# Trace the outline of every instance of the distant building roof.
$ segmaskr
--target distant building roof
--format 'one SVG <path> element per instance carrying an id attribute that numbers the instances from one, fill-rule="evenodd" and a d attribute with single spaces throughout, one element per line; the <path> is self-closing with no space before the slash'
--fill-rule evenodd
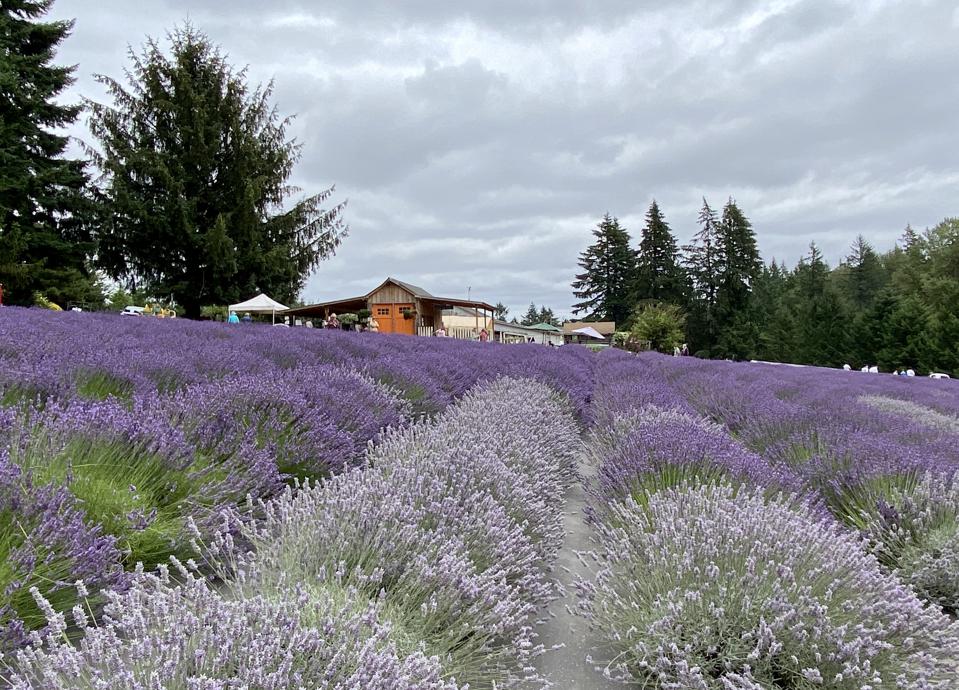
<path id="1" fill-rule="evenodd" d="M 385 285 L 391 282 L 403 288 L 418 298 L 423 299 L 438 299 L 424 289 L 388 276 L 387 278 L 383 283 L 368 294 L 368 298 L 371 294 Z"/>
<path id="2" fill-rule="evenodd" d="M 563 323 L 562 330 L 564 334 L 571 334 L 579 328 L 590 327 L 594 329 L 602 335 L 607 336 L 612 335 L 616 329 L 616 325 L 614 321 L 604 322 L 570 321 Z"/>
<path id="3" fill-rule="evenodd" d="M 561 332 L 562 329 L 551 324 L 543 322 L 539 323 L 528 326 L 528 328 L 539 330 L 554 332 Z"/>
<path id="4" fill-rule="evenodd" d="M 422 288 L 391 277 L 389 277 L 366 295 L 311 304 L 303 307 L 289 310 L 289 314 L 314 316 L 322 314 L 326 310 L 336 307 L 342 308 L 357 309 L 365 308 L 370 297 L 384 286 L 391 283 L 396 285 L 412 295 L 417 299 L 442 305 L 455 306 L 479 310 L 494 311 L 494 306 L 481 301 L 455 298 L 439 297 L 433 295 Z"/>

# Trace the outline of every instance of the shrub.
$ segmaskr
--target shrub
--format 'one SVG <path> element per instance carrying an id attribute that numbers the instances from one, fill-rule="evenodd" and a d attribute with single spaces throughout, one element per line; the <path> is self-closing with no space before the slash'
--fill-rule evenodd
<path id="1" fill-rule="evenodd" d="M 564 400 L 540 383 L 504 380 L 480 386 L 431 422 L 393 431 L 368 453 L 369 465 L 262 505 L 263 522 L 246 527 L 245 537 L 255 546 L 252 564 L 239 555 L 233 566 L 246 593 L 288 588 L 290 582 L 314 582 L 332 571 L 371 598 L 382 598 L 403 632 L 407 650 L 422 644 L 427 654 L 438 656 L 447 676 L 480 689 L 514 686 L 527 676 L 532 658 L 541 651 L 532 628 L 538 606 L 552 598 L 557 590 L 547 571 L 563 539 L 561 510 L 577 442 L 577 428 Z"/>
<path id="2" fill-rule="evenodd" d="M 184 568 L 178 575 L 179 585 L 163 568 L 156 574 L 139 574 L 127 594 L 110 593 L 104 625 L 92 628 L 82 607 L 74 608 L 74 620 L 86 633 L 77 645 L 54 637 L 45 645 L 36 644 L 17 653 L 17 667 L 7 680 L 11 690 L 152 690 L 156 688 L 191 688 L 199 690 L 325 688 L 344 690 L 456 690 L 456 683 L 441 679 L 439 663 L 417 651 L 401 657 L 391 639 L 391 623 L 380 618 L 381 606 L 331 578 L 288 592 L 272 592 L 248 598 L 227 599 Z M 52 630 L 63 631 L 67 622 L 49 609 Z"/>
<path id="3" fill-rule="evenodd" d="M 785 488 L 798 489 L 801 482 L 786 470 L 772 468 L 756 454 L 744 448 L 730 436 L 722 426 L 679 410 L 648 406 L 616 415 L 609 424 L 593 431 L 588 447 L 598 468 L 598 483 L 604 504 L 629 497 L 638 502 L 644 502 L 647 494 L 688 483 L 743 482 L 780 489 Z"/>
<path id="4" fill-rule="evenodd" d="M 735 490 L 729 486 L 702 486 L 672 489 L 650 496 L 644 509 L 631 500 L 613 507 L 617 526 L 600 526 L 605 564 L 595 583 L 581 583 L 584 607 L 612 648 L 607 673 L 646 687 L 708 690 L 781 689 L 945 688 L 953 686 L 959 655 L 958 626 L 936 609 L 928 608 L 904 585 L 884 572 L 855 537 L 834 524 L 809 520 L 793 499 L 768 500 L 760 491 Z"/>
<path id="5" fill-rule="evenodd" d="M 113 586 L 122 584 L 121 559 L 113 537 L 104 535 L 99 528 L 86 521 L 74 498 L 67 490 L 53 486 L 35 486 L 19 467 L 12 463 L 6 451 L 0 449 L 0 653 L 24 643 L 28 632 L 42 628 L 46 621 L 29 590 L 36 586 L 58 611 L 69 610 L 76 600 L 76 594 L 71 585 L 76 578 L 84 579 L 96 587 Z"/>
<path id="6" fill-rule="evenodd" d="M 939 605 L 954 615 L 959 611 L 959 486 L 954 475 L 927 473 L 898 485 L 890 484 L 882 496 L 874 496 L 862 513 L 862 528 L 873 543 L 880 561 L 893 570 L 922 597 Z"/>

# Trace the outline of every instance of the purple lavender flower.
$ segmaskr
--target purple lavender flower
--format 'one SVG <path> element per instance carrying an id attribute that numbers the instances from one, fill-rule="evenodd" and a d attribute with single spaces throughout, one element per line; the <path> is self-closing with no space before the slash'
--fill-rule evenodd
<path id="1" fill-rule="evenodd" d="M 612 520 L 599 526 L 605 564 L 595 583 L 581 582 L 585 610 L 610 644 L 607 673 L 629 682 L 663 687 L 715 689 L 736 688 L 811 687 L 820 682 L 834 688 L 951 688 L 959 659 L 959 626 L 935 608 L 926 608 L 910 589 L 882 570 L 857 539 L 833 523 L 812 521 L 794 499 L 772 500 L 759 491 L 723 486 L 669 488 L 650 497 L 644 508 L 629 500 L 611 507 Z"/>

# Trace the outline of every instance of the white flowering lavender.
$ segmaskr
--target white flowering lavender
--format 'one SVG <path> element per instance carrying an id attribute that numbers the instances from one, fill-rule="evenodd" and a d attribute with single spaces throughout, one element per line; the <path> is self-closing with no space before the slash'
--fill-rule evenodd
<path id="1" fill-rule="evenodd" d="M 955 476 L 929 472 L 892 489 L 885 495 L 874 500 L 875 508 L 863 515 L 864 531 L 871 541 L 881 562 L 893 570 L 922 597 L 939 605 L 954 615 L 959 609 L 959 484 Z"/>
<path id="2" fill-rule="evenodd" d="M 163 567 L 155 574 L 139 574 L 126 594 L 109 593 L 103 625 L 88 628 L 77 646 L 53 639 L 45 646 L 37 644 L 17 653 L 17 673 L 6 680 L 10 690 L 155 690 L 162 688 L 200 690 L 235 690 L 246 687 L 261 690 L 315 689 L 340 690 L 456 690 L 456 683 L 442 679 L 439 662 L 416 651 L 400 655 L 391 639 L 391 624 L 381 618 L 383 607 L 332 578 L 313 587 L 284 592 L 273 591 L 241 600 L 226 599 L 185 568 L 178 573 L 176 584 Z M 74 613 L 82 629 L 87 623 L 79 606 Z M 63 622 L 53 621 L 61 631 Z"/>
<path id="3" fill-rule="evenodd" d="M 563 399 L 540 383 L 504 379 L 479 386 L 432 422 L 390 432 L 368 454 L 369 466 L 263 504 L 264 519 L 246 531 L 255 553 L 252 562 L 240 562 L 236 582 L 248 594 L 286 588 L 293 582 L 313 582 L 335 571 L 346 582 L 382 602 L 398 629 L 394 637 L 406 652 L 423 643 L 427 654 L 439 656 L 445 676 L 478 690 L 535 681 L 530 659 L 541 651 L 533 629 L 538 607 L 555 595 L 555 585 L 547 570 L 562 542 L 562 504 L 580 442 L 575 421 Z"/>
<path id="4" fill-rule="evenodd" d="M 859 400 L 872 408 L 887 412 L 904 416 L 930 428 L 950 433 L 959 433 L 959 417 L 948 415 L 926 406 L 907 400 L 879 395 L 861 395 Z"/>
<path id="5" fill-rule="evenodd" d="M 605 564 L 595 583 L 581 583 L 584 607 L 610 646 L 607 674 L 646 687 L 682 690 L 752 690 L 834 688 L 838 690 L 954 688 L 959 660 L 959 629 L 936 608 L 927 607 L 905 586 L 885 572 L 855 537 L 835 524 L 810 520 L 790 499 L 768 500 L 760 490 L 718 486 L 679 487 L 651 495 L 644 509 L 631 500 L 610 507 L 616 519 L 599 526 Z"/>

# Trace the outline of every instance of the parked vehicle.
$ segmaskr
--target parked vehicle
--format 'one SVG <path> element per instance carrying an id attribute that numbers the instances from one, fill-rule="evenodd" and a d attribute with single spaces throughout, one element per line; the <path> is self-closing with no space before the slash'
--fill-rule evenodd
<path id="1" fill-rule="evenodd" d="M 143 316 L 143 312 L 145 311 L 145 307 L 135 306 L 126 306 L 120 313 L 121 316 Z"/>
<path id="2" fill-rule="evenodd" d="M 951 379 L 950 375 L 946 373 L 937 372 L 929 373 L 929 378 L 936 379 Z"/>

